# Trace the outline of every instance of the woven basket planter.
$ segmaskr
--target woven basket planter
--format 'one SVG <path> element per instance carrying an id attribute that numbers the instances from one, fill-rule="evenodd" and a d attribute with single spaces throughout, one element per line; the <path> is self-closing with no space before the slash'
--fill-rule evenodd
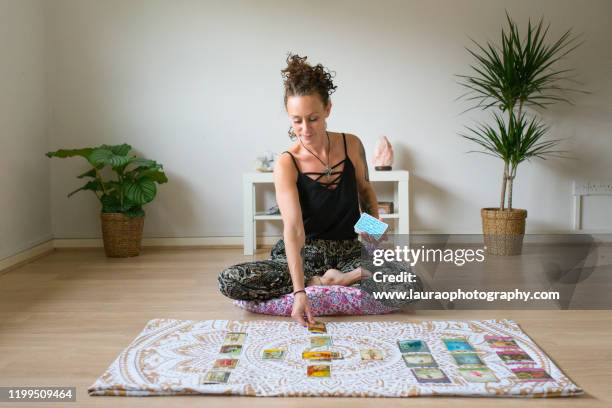
<path id="1" fill-rule="evenodd" d="M 527 210 L 522 209 L 502 210 L 498 208 L 483 208 L 481 211 L 483 229 L 484 243 L 486 247 L 486 252 L 491 255 L 516 255 L 521 254 L 527 215 Z"/>
<path id="2" fill-rule="evenodd" d="M 101 222 L 104 245 L 106 256 L 111 257 L 129 257 L 138 256 L 140 252 L 144 220 L 144 216 L 131 218 L 121 213 L 101 213 Z"/>

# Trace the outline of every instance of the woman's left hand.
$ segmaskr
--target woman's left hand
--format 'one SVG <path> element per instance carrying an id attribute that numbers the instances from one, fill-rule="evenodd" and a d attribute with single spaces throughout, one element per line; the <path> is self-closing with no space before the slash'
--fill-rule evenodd
<path id="1" fill-rule="evenodd" d="M 384 242 L 388 241 L 387 231 L 390 230 L 387 228 L 384 233 L 383 233 L 379 239 L 377 239 L 365 232 L 360 232 L 359 235 L 362 240 L 373 243 Z M 381 216 L 376 219 L 386 224 Z"/>
<path id="2" fill-rule="evenodd" d="M 360 232 L 359 234 L 360 238 L 368 253 L 372 253 L 374 249 L 375 249 L 382 243 L 388 241 L 387 233 L 388 229 L 383 234 L 378 240 L 374 237 L 365 232 Z M 384 222 L 382 218 L 378 217 L 381 222 Z"/>

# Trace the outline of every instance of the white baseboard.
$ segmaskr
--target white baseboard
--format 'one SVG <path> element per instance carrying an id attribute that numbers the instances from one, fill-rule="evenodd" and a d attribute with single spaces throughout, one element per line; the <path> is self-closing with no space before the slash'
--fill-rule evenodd
<path id="1" fill-rule="evenodd" d="M 564 244 L 577 243 L 581 242 L 579 238 L 571 238 L 583 235 L 590 235 L 594 243 L 612 243 L 612 232 L 604 232 L 599 230 L 587 232 L 578 232 L 574 231 L 568 232 L 550 232 L 528 233 L 524 235 L 524 243 L 545 244 Z M 410 237 L 424 243 L 471 243 L 476 244 L 484 242 L 482 232 L 470 234 L 454 234 L 435 232 L 411 232 Z"/>
<path id="2" fill-rule="evenodd" d="M 49 240 L 26 250 L 20 252 L 16 254 L 0 260 L 0 274 L 9 270 L 17 266 L 24 264 L 44 255 L 54 250 L 54 239 Z"/>
<path id="3" fill-rule="evenodd" d="M 183 237 L 149 238 L 143 238 L 142 247 L 225 247 L 238 248 L 243 246 L 243 236 L 235 236 L 233 237 Z M 91 239 L 57 239 L 53 240 L 55 248 L 99 248 L 103 247 L 103 243 L 102 239 L 93 238 Z M 257 237 L 257 245 L 273 245 L 282 237 L 278 236 Z"/>
<path id="4" fill-rule="evenodd" d="M 24 264 L 56 249 L 81 248 L 103 248 L 103 240 L 100 238 L 79 238 L 77 239 L 52 239 L 16 254 L 0 260 L 0 274 L 7 271 L 12 268 Z M 243 240 L 242 236 L 232 237 L 189 237 L 143 238 L 142 247 L 204 247 L 213 248 L 217 247 L 234 248 L 242 248 Z M 281 237 L 279 236 L 268 236 L 264 237 L 258 237 L 257 242 L 259 246 L 270 246 L 277 242 Z"/>

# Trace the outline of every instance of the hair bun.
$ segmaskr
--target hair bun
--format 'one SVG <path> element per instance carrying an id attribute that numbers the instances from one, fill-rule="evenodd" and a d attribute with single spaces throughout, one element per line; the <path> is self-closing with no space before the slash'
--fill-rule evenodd
<path id="1" fill-rule="evenodd" d="M 285 92 L 285 105 L 289 96 L 302 96 L 317 93 L 321 96 L 323 103 L 327 105 L 330 95 L 338 88 L 333 83 L 332 79 L 335 73 L 331 72 L 322 65 L 318 64 L 313 67 L 306 61 L 308 56 L 300 57 L 299 55 L 290 53 L 287 58 L 287 67 L 281 71 L 284 80 Z"/>

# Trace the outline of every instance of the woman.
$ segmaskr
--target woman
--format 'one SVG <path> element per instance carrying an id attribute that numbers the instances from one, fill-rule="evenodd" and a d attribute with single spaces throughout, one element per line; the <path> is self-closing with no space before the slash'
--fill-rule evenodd
<path id="1" fill-rule="evenodd" d="M 364 146 L 356 135 L 328 131 L 326 122 L 332 107 L 329 95 L 335 91 L 331 73 L 320 64 L 313 67 L 306 62 L 306 58 L 291 54 L 287 59 L 287 67 L 281 71 L 284 79 L 285 107 L 291 122 L 290 135 L 296 142 L 277 159 L 274 171 L 275 196 L 283 219 L 283 238 L 272 248 L 270 260 L 244 263 L 227 268 L 219 276 L 219 287 L 223 294 L 233 299 L 264 300 L 292 292 L 294 297 L 292 318 L 302 324 L 314 322 L 304 288 L 310 285 L 353 285 L 362 279 L 362 271 L 360 267 L 361 245 L 354 231 L 354 225 L 360 217 L 360 211 L 379 217 L 376 194 L 370 184 Z"/>

